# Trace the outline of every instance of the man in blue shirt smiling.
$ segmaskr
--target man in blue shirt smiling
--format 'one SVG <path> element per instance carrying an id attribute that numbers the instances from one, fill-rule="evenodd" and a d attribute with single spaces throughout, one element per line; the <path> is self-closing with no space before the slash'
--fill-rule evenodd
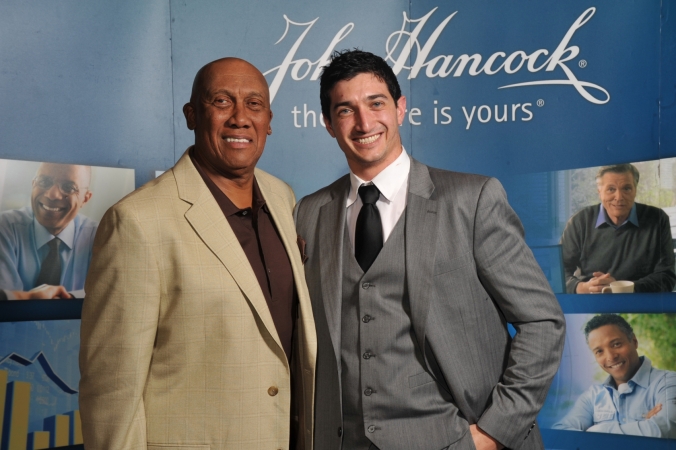
<path id="1" fill-rule="evenodd" d="M 647 357 L 638 355 L 638 342 L 632 328 L 621 316 L 613 314 L 602 314 L 594 317 L 587 323 L 584 330 L 588 345 L 600 366 L 610 376 L 601 384 L 593 385 L 577 399 L 573 407 L 564 418 L 553 426 L 554 429 L 585 431 L 667 438 L 676 438 L 676 372 L 655 369 Z"/>
<path id="2" fill-rule="evenodd" d="M 0 300 L 12 300 L 84 297 L 84 283 L 91 258 L 92 245 L 98 223 L 78 213 L 91 198 L 93 193 L 89 190 L 92 169 L 88 166 L 42 163 L 32 183 L 31 207 L 1 212 L 0 217 Z"/>

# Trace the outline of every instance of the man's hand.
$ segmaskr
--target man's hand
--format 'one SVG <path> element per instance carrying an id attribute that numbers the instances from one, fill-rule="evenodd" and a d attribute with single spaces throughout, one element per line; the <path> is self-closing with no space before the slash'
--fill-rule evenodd
<path id="1" fill-rule="evenodd" d="M 72 297 L 63 286 L 42 285 L 29 291 L 12 291 L 17 300 L 29 300 L 52 299 L 68 299 Z"/>
<path id="2" fill-rule="evenodd" d="M 470 425 L 470 430 L 473 441 L 475 446 L 477 450 L 500 450 L 504 448 L 504 446 L 487 434 L 476 425 Z"/>
<path id="3" fill-rule="evenodd" d="M 647 413 L 642 416 L 646 419 L 649 419 L 661 411 L 662 407 L 662 405 L 663 404 L 659 403 L 652 409 Z"/>
<path id="4" fill-rule="evenodd" d="M 603 288 L 608 286 L 611 282 L 616 281 L 611 275 L 606 273 L 600 272 L 593 272 L 593 278 L 586 282 L 582 282 L 578 283 L 576 289 L 576 293 L 580 294 L 587 293 L 601 293 Z"/>

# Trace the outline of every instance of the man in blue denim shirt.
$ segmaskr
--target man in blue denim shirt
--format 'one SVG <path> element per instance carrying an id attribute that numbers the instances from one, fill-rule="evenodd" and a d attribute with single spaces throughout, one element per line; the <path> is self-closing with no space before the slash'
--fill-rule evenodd
<path id="1" fill-rule="evenodd" d="M 620 316 L 613 314 L 602 314 L 594 317 L 586 325 L 584 332 L 589 346 L 601 368 L 610 375 L 602 384 L 592 386 L 578 398 L 573 407 L 564 418 L 552 427 L 558 429 L 597 432 L 668 438 L 676 438 L 676 372 L 655 369 L 647 357 L 638 355 L 638 343 L 631 326 Z"/>

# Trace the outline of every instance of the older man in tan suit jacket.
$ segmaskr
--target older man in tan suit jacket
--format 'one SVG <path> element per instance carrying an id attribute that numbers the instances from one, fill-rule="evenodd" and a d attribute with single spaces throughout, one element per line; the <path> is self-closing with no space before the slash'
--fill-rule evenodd
<path id="1" fill-rule="evenodd" d="M 295 202 L 290 186 L 254 167 L 262 153 L 272 117 L 267 84 L 261 73 L 246 61 L 228 58 L 208 64 L 197 73 L 190 102 L 183 107 L 189 128 L 195 131 L 195 143 L 171 170 L 126 197 L 106 213 L 97 232 L 82 316 L 80 405 L 86 449 L 312 449 L 314 377 L 316 354 L 316 334 L 291 212 Z"/>

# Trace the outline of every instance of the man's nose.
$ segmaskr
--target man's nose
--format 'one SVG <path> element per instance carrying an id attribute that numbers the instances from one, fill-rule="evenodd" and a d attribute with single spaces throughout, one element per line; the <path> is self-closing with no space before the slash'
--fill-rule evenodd
<path id="1" fill-rule="evenodd" d="M 43 195 L 50 199 L 59 199 L 63 198 L 63 195 L 60 190 L 57 184 L 55 182 L 50 188 L 46 189 Z"/>
<path id="2" fill-rule="evenodd" d="M 357 131 L 365 133 L 370 131 L 371 127 L 372 119 L 368 111 L 364 111 L 359 108 L 355 113 L 355 127 Z"/>
<path id="3" fill-rule="evenodd" d="M 239 128 L 242 127 L 248 127 L 250 124 L 250 120 L 248 112 L 245 105 L 241 102 L 237 102 L 234 107 L 232 114 L 227 121 L 228 125 Z"/>

